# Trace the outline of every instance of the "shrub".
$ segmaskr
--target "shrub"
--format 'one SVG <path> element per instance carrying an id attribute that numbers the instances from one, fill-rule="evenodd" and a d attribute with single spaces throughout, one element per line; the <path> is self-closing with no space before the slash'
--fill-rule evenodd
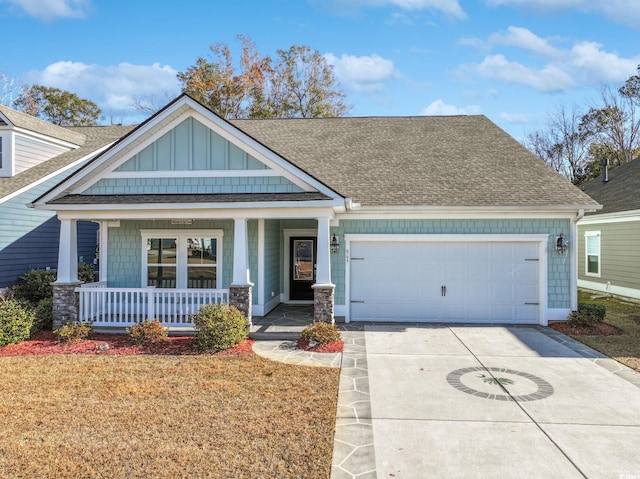
<path id="1" fill-rule="evenodd" d="M 53 297 L 48 297 L 39 301 L 35 309 L 36 321 L 34 325 L 34 331 L 38 330 L 43 329 L 51 330 L 53 321 Z"/>
<path id="2" fill-rule="evenodd" d="M 137 323 L 126 329 L 127 333 L 134 344 L 147 345 L 164 341 L 168 335 L 168 328 L 163 327 L 157 319 L 150 320 L 146 319 Z"/>
<path id="3" fill-rule="evenodd" d="M 578 303 L 578 310 L 571 313 L 568 319 L 567 323 L 572 326 L 581 327 L 590 327 L 595 323 L 604 320 L 606 313 L 606 307 L 603 305 L 591 303 Z"/>
<path id="4" fill-rule="evenodd" d="M 59 341 L 64 342 L 76 342 L 87 338 L 92 330 L 91 324 L 77 321 L 71 321 L 64 324 L 60 329 L 53 331 L 58 337 Z"/>
<path id="5" fill-rule="evenodd" d="M 197 314 L 193 315 L 193 321 L 196 332 L 195 341 L 198 347 L 205 350 L 216 351 L 224 350 L 236 346 L 242 341 L 247 338 L 248 332 L 246 317 L 236 307 L 225 304 L 210 304 L 202 307 Z"/>
<path id="6" fill-rule="evenodd" d="M 55 282 L 56 278 L 56 274 L 54 270 L 32 269 L 19 277 L 17 283 L 13 289 L 14 295 L 16 299 L 28 301 L 34 307 L 43 299 L 53 296 L 51 283 Z"/>
<path id="7" fill-rule="evenodd" d="M 34 311 L 29 305 L 23 302 L 12 299 L 0 299 L 0 346 L 5 346 L 29 339 L 34 324 L 36 320 Z"/>
<path id="8" fill-rule="evenodd" d="M 337 342 L 342 340 L 339 328 L 335 325 L 319 321 L 315 321 L 303 329 L 300 335 L 300 339 L 309 343 L 315 342 L 319 346 L 334 342 Z"/>
<path id="9" fill-rule="evenodd" d="M 95 278 L 94 265 L 92 264 L 80 262 L 78 265 L 78 280 L 86 283 L 90 283 L 95 282 Z"/>

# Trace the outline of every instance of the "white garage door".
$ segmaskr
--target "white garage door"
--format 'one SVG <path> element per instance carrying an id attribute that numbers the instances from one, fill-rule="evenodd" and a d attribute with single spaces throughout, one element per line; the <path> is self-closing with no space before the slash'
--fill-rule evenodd
<path id="1" fill-rule="evenodd" d="M 539 308 L 539 263 L 537 243 L 503 242 L 451 242 L 445 243 L 423 242 L 354 242 L 350 246 L 350 320 L 480 322 L 537 323 Z"/>

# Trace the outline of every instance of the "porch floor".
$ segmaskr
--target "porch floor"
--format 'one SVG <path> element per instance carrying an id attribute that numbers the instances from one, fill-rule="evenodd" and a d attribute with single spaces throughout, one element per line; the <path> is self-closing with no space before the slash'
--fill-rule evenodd
<path id="1" fill-rule="evenodd" d="M 250 334 L 251 338 L 261 340 L 297 340 L 302 329 L 313 322 L 314 318 L 314 305 L 296 305 L 280 304 L 265 316 L 253 318 Z"/>

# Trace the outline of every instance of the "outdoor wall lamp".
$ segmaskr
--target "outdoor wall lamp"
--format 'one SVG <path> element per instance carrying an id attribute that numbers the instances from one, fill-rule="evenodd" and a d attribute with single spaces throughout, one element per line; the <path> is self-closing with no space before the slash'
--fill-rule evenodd
<path id="1" fill-rule="evenodd" d="M 331 238 L 330 247 L 331 245 L 331 252 L 333 253 L 337 253 L 339 249 L 339 241 L 336 235 L 334 233 Z"/>
<path id="2" fill-rule="evenodd" d="M 563 255 L 567 252 L 568 248 L 568 244 L 564 239 L 564 237 L 562 233 L 556 238 L 556 248 L 557 252 L 559 255 Z"/>

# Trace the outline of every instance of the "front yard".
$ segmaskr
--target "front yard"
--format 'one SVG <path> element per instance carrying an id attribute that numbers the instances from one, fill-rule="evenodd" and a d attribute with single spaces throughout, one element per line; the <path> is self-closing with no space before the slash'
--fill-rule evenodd
<path id="1" fill-rule="evenodd" d="M 118 356 L 57 355 L 0 357 L 0 477 L 23 478 L 176 478 L 180 477 L 245 478 L 288 478 L 325 479 L 329 477 L 338 385 L 339 369 L 298 367 L 269 361 L 253 354 L 242 355 L 148 356 Z"/>
<path id="2" fill-rule="evenodd" d="M 606 309 L 605 323 L 612 325 L 621 330 L 621 334 L 606 336 L 597 336 L 574 335 L 575 339 L 640 372 L 640 304 L 615 298 L 600 298 L 594 299 L 590 297 L 598 293 L 579 291 L 579 302 L 590 302 L 605 305 Z"/>

